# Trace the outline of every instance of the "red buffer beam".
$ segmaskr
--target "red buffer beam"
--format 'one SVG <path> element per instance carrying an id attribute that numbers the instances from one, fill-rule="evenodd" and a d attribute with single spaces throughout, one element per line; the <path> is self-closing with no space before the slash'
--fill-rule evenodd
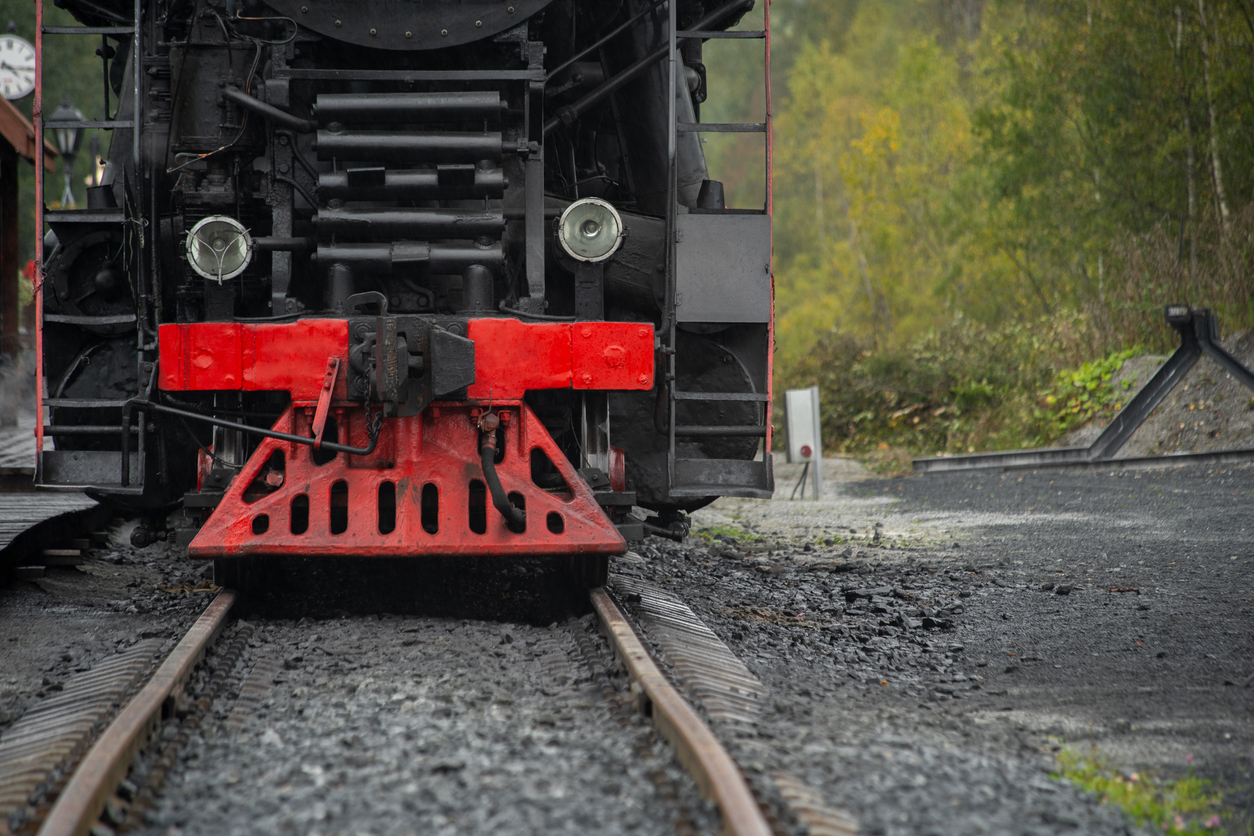
<path id="1" fill-rule="evenodd" d="M 647 390 L 653 387 L 654 330 L 651 324 L 624 322 L 528 323 L 506 318 L 470 319 L 466 335 L 475 343 L 475 383 L 468 388 L 471 399 L 518 399 L 528 390 L 572 388 L 578 390 Z M 167 391 L 287 390 L 295 401 L 318 400 L 329 358 L 338 358 L 347 369 L 349 340 L 347 320 L 312 319 L 283 324 L 210 323 L 160 325 L 160 388 Z M 340 374 L 333 397 L 338 400 L 346 399 L 346 379 Z"/>

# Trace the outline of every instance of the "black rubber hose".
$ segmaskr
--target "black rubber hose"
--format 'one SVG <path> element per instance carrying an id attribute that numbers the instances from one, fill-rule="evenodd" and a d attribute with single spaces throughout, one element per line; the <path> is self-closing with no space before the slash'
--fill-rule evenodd
<path id="1" fill-rule="evenodd" d="M 508 498 L 496 472 L 494 459 L 496 452 L 494 433 L 484 433 L 481 437 L 480 450 L 482 470 L 495 507 L 510 525 L 521 526 L 525 521 L 525 513 L 513 505 Z"/>

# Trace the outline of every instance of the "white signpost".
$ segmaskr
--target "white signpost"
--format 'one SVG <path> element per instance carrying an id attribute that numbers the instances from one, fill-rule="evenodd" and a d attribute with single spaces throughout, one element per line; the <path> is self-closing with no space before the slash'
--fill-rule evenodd
<path id="1" fill-rule="evenodd" d="M 798 484 L 802 490 L 802 499 L 805 495 L 804 482 L 807 475 L 812 474 L 814 495 L 815 499 L 822 498 L 821 451 L 821 427 L 819 393 L 818 386 L 806 389 L 786 390 L 785 395 L 785 427 L 787 443 L 787 462 L 792 463 L 802 463 L 806 465 Z"/>

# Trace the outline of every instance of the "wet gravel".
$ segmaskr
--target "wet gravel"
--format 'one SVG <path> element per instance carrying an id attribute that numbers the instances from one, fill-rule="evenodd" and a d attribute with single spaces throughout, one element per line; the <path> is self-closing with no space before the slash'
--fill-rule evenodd
<path id="1" fill-rule="evenodd" d="M 773 692 L 756 735 L 733 742 L 745 763 L 792 772 L 861 820 L 864 833 L 1124 833 L 1128 827 L 1121 815 L 1053 777 L 1059 747 L 1102 754 L 1115 766 L 1171 778 L 1193 771 L 1224 789 L 1236 832 L 1249 825 L 1254 743 L 1250 589 L 1254 568 L 1247 530 L 1254 521 L 1248 502 L 1254 470 L 1190 468 L 1125 474 L 1097 473 L 962 474 L 843 483 L 822 502 L 760 503 L 724 500 L 698 516 L 697 535 L 681 546 L 651 542 L 639 550 L 648 562 L 618 569 L 642 573 L 692 606 Z"/>
<path id="2" fill-rule="evenodd" d="M 268 696 L 232 728 L 229 699 L 190 742 L 148 821 L 151 834 L 484 833 L 714 833 L 718 819 L 645 720 L 627 707 L 625 678 L 615 668 L 590 616 L 547 626 L 394 615 L 357 616 L 327 620 L 273 621 L 257 624 L 241 669 L 269 661 L 279 672 L 267 678 Z"/>

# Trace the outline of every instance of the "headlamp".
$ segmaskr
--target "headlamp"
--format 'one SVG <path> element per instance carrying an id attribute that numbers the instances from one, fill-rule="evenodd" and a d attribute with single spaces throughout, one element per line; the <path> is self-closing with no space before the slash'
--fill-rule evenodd
<path id="1" fill-rule="evenodd" d="M 253 245 L 251 237 L 245 227 L 233 218 L 219 215 L 207 217 L 198 222 L 189 232 L 186 243 L 186 253 L 189 264 L 196 273 L 205 278 L 220 282 L 236 277 L 246 269 L 251 260 Z"/>
<path id="2" fill-rule="evenodd" d="M 618 249 L 625 234 L 621 217 L 611 204 L 599 198 L 584 198 L 569 205 L 561 215 L 558 226 L 558 240 L 565 252 L 576 260 L 587 262 L 599 262 L 610 258 Z"/>

